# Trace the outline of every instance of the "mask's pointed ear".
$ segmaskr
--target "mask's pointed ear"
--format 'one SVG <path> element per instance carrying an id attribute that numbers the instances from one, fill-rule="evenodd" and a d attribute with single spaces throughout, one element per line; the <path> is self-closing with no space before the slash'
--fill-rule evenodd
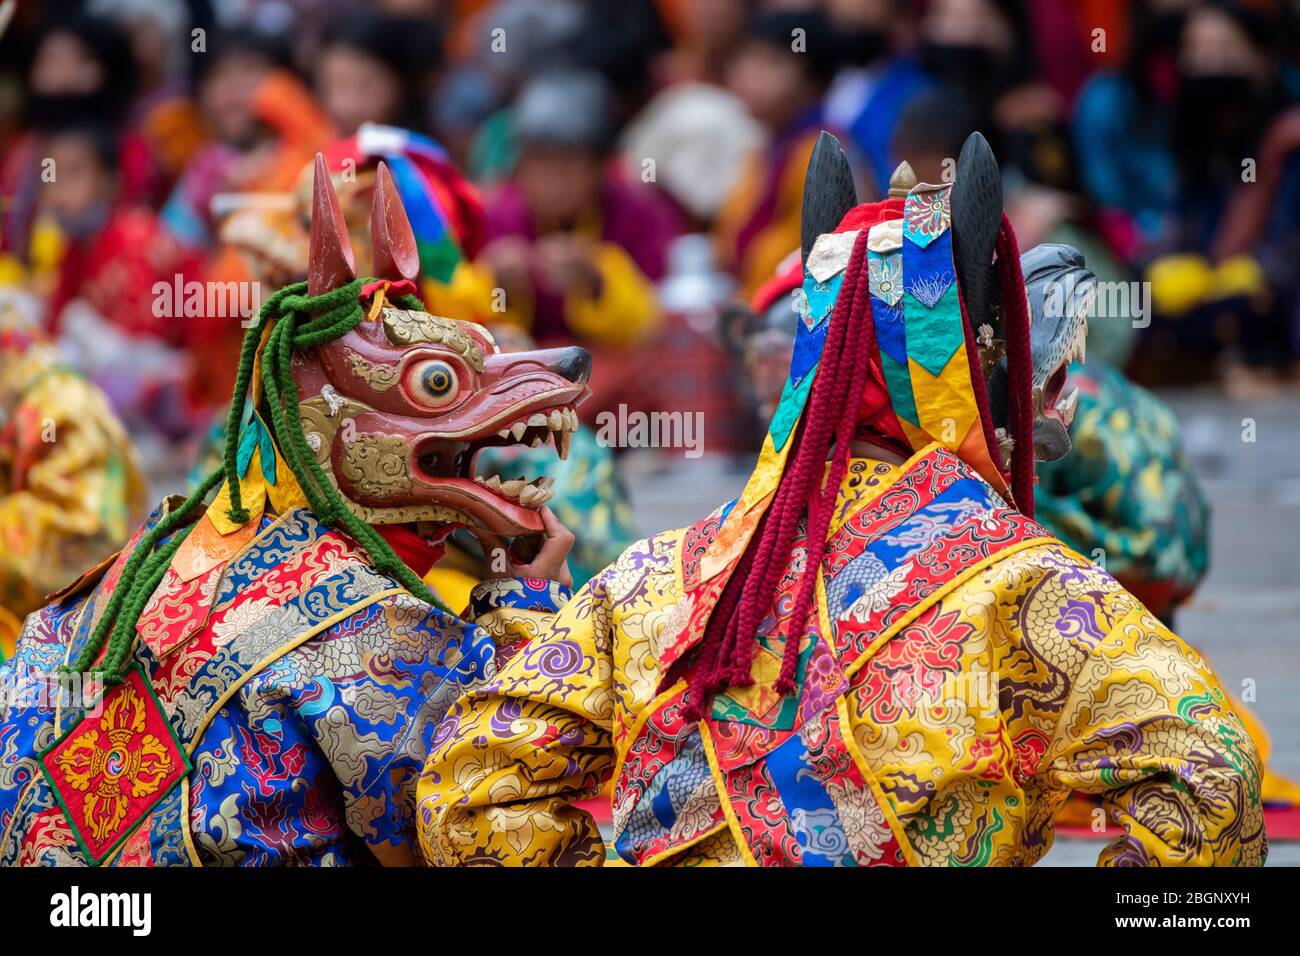
<path id="1" fill-rule="evenodd" d="M 959 157 L 951 197 L 954 262 L 967 312 L 973 324 L 992 323 L 992 310 L 996 300 L 997 281 L 993 263 L 993 256 L 1003 212 L 1002 184 L 997 161 L 985 137 L 976 130 L 966 139 Z"/>
<path id="2" fill-rule="evenodd" d="M 308 270 L 308 294 L 314 297 L 346 284 L 356 277 L 354 256 L 345 221 L 322 154 L 317 152 L 315 162 Z"/>
<path id="3" fill-rule="evenodd" d="M 805 263 L 818 235 L 833 232 L 848 211 L 857 205 L 856 188 L 848 161 L 837 139 L 827 131 L 821 131 L 811 154 L 805 181 L 801 219 L 801 258 Z"/>
<path id="4" fill-rule="evenodd" d="M 371 237 L 374 274 L 377 278 L 395 281 L 406 280 L 417 281 L 420 267 L 419 253 L 414 235 L 395 183 L 385 163 L 380 160 L 373 193 L 371 215 Z"/>

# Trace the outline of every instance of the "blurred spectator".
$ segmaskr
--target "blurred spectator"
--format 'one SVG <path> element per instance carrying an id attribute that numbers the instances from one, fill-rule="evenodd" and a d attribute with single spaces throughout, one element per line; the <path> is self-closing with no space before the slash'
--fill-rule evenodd
<path id="1" fill-rule="evenodd" d="M 152 210 L 122 199 L 116 162 L 118 151 L 111 127 L 90 120 L 72 121 L 48 137 L 45 147 L 53 176 L 41 186 L 40 216 L 57 232 L 56 282 L 46 301 L 46 325 L 59 337 L 71 363 L 107 393 L 115 410 L 131 428 L 153 432 L 165 442 L 183 438 L 195 421 L 188 393 L 204 331 L 203 315 L 189 315 L 182 301 L 159 295 L 159 282 L 168 290 L 194 266 L 179 245 L 169 239 Z"/>
<path id="2" fill-rule="evenodd" d="M 291 189 L 302 169 L 331 136 L 330 124 L 300 79 L 286 67 L 283 49 L 277 40 L 257 32 L 238 30 L 210 37 L 197 80 L 198 101 L 214 139 L 193 158 L 161 214 L 169 233 L 201 258 L 185 275 L 212 288 L 234 287 L 247 292 L 240 301 L 259 298 L 252 278 L 237 251 L 218 244 L 212 199 L 222 193 L 256 191 L 282 192 Z M 191 392 L 197 402 L 215 404 L 228 399 L 243 331 L 240 316 L 222 315 L 193 323 L 193 347 L 200 355 Z"/>
<path id="3" fill-rule="evenodd" d="M 707 230 L 734 189 L 751 155 L 763 144 L 762 130 L 739 100 L 726 89 L 699 82 L 681 82 L 661 91 L 627 127 L 623 137 L 622 151 L 629 174 L 647 178 L 677 205 L 694 229 Z"/>
<path id="4" fill-rule="evenodd" d="M 367 10 L 347 14 L 332 25 L 314 62 L 314 86 L 320 102 L 339 135 L 353 135 L 364 121 L 417 129 L 424 124 L 427 99 L 434 87 L 441 59 L 441 35 L 435 24 L 426 19 L 379 15 Z"/>
<path id="5" fill-rule="evenodd" d="M 909 163 L 921 183 L 942 183 L 952 178 L 954 162 L 967 136 L 979 127 L 980 107 L 976 101 L 959 89 L 940 84 L 929 88 L 915 96 L 900 114 L 890 146 L 890 153 Z"/>
<path id="6" fill-rule="evenodd" d="M 897 53 L 914 27 L 911 5 L 892 0 L 827 0 L 827 11 L 835 32 L 843 66 L 829 90 L 826 105 L 826 122 L 847 131 L 866 163 L 875 195 L 885 195 L 889 178 L 899 159 L 889 149 L 898 116 L 914 95 L 932 82 L 913 57 Z"/>
<path id="7" fill-rule="evenodd" d="M 72 121 L 46 138 L 45 147 L 53 175 L 42 184 L 40 210 L 57 228 L 62 250 L 57 262 L 57 281 L 47 304 L 47 326 L 57 334 L 66 305 L 81 298 L 108 322 L 129 334 L 146 334 L 179 344 L 185 333 L 182 323 L 154 315 L 154 280 L 182 269 L 185 263 L 180 248 L 166 238 L 154 213 L 124 198 L 119 175 L 117 142 L 111 126 L 91 120 Z"/>
<path id="8" fill-rule="evenodd" d="M 573 44 L 571 64 L 578 69 L 596 71 L 607 81 L 611 88 L 614 124 L 621 126 L 644 105 L 653 89 L 652 65 L 668 46 L 669 38 L 655 0 L 621 0 L 616 5 L 602 0 L 580 0 L 585 14 Z"/>
<path id="9" fill-rule="evenodd" d="M 921 20 L 919 53 L 922 67 L 934 77 L 970 96 L 978 108 L 978 124 L 998 154 L 1002 168 L 1009 173 L 1031 161 L 1031 155 L 1047 141 L 1065 141 L 1065 104 L 1058 92 L 1040 78 L 1032 23 L 1024 0 L 933 0 Z"/>
<path id="10" fill-rule="evenodd" d="M 1280 85 L 1271 29 L 1275 25 L 1241 4 L 1211 1 L 1190 12 L 1182 30 L 1178 56 L 1179 89 L 1173 127 L 1173 147 L 1180 183 L 1181 240 L 1206 249 L 1211 243 L 1228 194 L 1243 183 L 1243 160 L 1257 155 L 1257 146 L 1286 107 L 1294 103 Z M 1277 213 L 1290 219 L 1279 225 L 1296 227 L 1297 206 L 1289 202 Z"/>
<path id="11" fill-rule="evenodd" d="M 190 54 L 193 41 L 189 29 L 191 16 L 187 4 L 181 0 L 90 0 L 89 10 L 115 21 L 127 35 L 138 75 L 138 96 L 131 109 L 131 125 L 140 131 L 165 176 L 165 185 L 170 186 L 204 142 L 206 135 L 198 108 L 188 93 Z M 165 193 L 159 192 L 152 198 L 159 203 L 165 198 Z"/>
<path id="12" fill-rule="evenodd" d="M 927 72 L 974 97 L 985 113 L 984 119 L 991 119 L 999 98 L 1020 83 L 1034 77 L 1035 67 L 1029 23 L 1021 0 L 932 0 L 920 21 L 920 59 Z"/>
<path id="13" fill-rule="evenodd" d="M 636 338 L 652 318 L 644 309 L 645 278 L 655 281 L 662 275 L 668 231 L 654 229 L 668 223 L 642 220 L 652 202 L 649 194 L 606 168 L 612 131 L 608 88 L 596 74 L 563 73 L 541 77 L 524 89 L 516 107 L 514 125 L 522 149 L 516 175 L 491 201 L 488 212 L 488 247 L 482 255 L 507 294 L 511 311 L 542 340 L 569 333 L 625 342 Z M 598 300 L 602 305 L 631 307 L 633 312 L 592 309 Z M 610 255 L 608 274 L 602 275 L 596 254 Z M 633 288 L 623 289 L 618 279 L 635 282 Z"/>
<path id="14" fill-rule="evenodd" d="M 621 371 L 623 351 L 646 340 L 656 329 L 658 312 L 652 283 L 663 277 L 667 244 L 680 230 L 674 210 L 653 191 L 624 177 L 609 159 L 613 140 L 609 87 L 596 74 L 567 72 L 542 76 L 525 87 L 515 108 L 514 127 L 521 148 L 516 174 L 488 201 L 487 244 L 479 258 L 504 293 L 505 312 L 543 344 L 575 340 L 604 355 L 592 384 L 597 396 L 583 407 L 588 415 L 633 382 Z"/>
<path id="15" fill-rule="evenodd" d="M 174 237 L 196 250 L 213 247 L 216 235 L 211 209 L 211 198 L 218 193 L 258 188 L 273 191 L 287 189 L 295 180 L 304 163 L 330 138 L 331 126 L 300 80 L 284 67 L 284 53 L 277 41 L 254 32 L 239 30 L 210 39 L 198 79 L 198 101 L 214 140 L 194 157 L 163 210 L 163 218 Z"/>
<path id="16" fill-rule="evenodd" d="M 1279 23 L 1238 2 L 1205 2 L 1189 11 L 1180 31 L 1177 52 L 1177 94 L 1167 120 L 1166 159 L 1174 174 L 1175 191 L 1161 230 L 1149 237 L 1143 252 L 1156 321 L 1148 337 L 1147 358 L 1163 371 L 1185 374 L 1187 353 L 1198 355 L 1200 368 L 1207 357 L 1217 357 L 1229 387 L 1242 396 L 1270 389 L 1278 372 L 1297 364 L 1295 261 L 1300 245 L 1300 110 L 1278 56 Z"/>
<path id="17" fill-rule="evenodd" d="M 118 175 L 120 198 L 127 202 L 148 201 L 159 186 L 159 172 L 143 139 L 127 123 L 137 85 L 136 69 L 127 37 L 108 19 L 78 14 L 50 23 L 36 41 L 28 74 L 27 131 L 9 144 L 0 162 L 0 192 L 7 200 L 0 212 L 4 216 L 0 248 L 14 255 L 19 263 L 30 264 L 29 243 L 40 190 L 43 160 L 47 157 L 43 134 L 50 129 L 90 120 L 113 126 L 118 154 L 113 163 Z"/>
<path id="18" fill-rule="evenodd" d="M 1057 94 L 1062 104 L 1073 102 L 1087 77 L 1097 64 L 1098 44 L 1092 31 L 1097 28 L 1097 21 L 1083 15 L 1097 11 L 1088 10 L 1086 0 L 1027 0 L 1024 10 L 1029 19 L 1031 37 L 1040 79 Z M 1085 32 L 1084 23 L 1091 29 Z"/>
<path id="19" fill-rule="evenodd" d="M 777 13 L 762 13 L 751 21 L 748 35 L 728 71 L 728 85 L 766 131 L 769 140 L 764 149 L 755 154 L 719 216 L 716 233 L 721 260 L 738 277 L 743 295 L 751 295 L 772 273 L 778 263 L 798 244 L 803 185 L 809 156 L 819 133 L 826 125 L 822 104 L 837 63 L 832 27 L 820 13 Z"/>
<path id="20" fill-rule="evenodd" d="M 693 82 L 725 85 L 727 67 L 746 35 L 751 0 L 679 0 L 660 4 L 667 9 L 668 29 L 675 42 L 655 66 L 658 78 L 662 83 Z"/>
<path id="21" fill-rule="evenodd" d="M 501 0 L 486 7 L 474 20 L 478 43 L 473 64 L 463 68 L 455 87 L 461 108 L 470 106 L 470 99 L 495 98 L 496 108 L 479 116 L 452 113 L 452 105 L 440 110 L 440 134 L 452 143 L 465 138 L 470 141 L 464 156 L 464 166 L 474 180 L 483 185 L 499 182 L 512 174 L 519 150 L 514 136 L 511 105 L 530 78 L 570 64 L 570 51 L 583 25 L 584 9 L 579 0 L 558 0 L 540 5 L 532 0 Z M 480 121 L 478 129 L 462 134 L 460 125 Z"/>
<path id="22" fill-rule="evenodd" d="M 1106 229 L 1112 245 L 1125 257 L 1136 258 L 1142 245 L 1155 240 L 1165 231 L 1178 186 L 1170 146 L 1177 89 L 1176 56 L 1186 10 L 1193 0 L 1136 0 L 1132 3 L 1129 51 L 1121 70 L 1097 72 L 1081 92 L 1073 121 L 1073 138 L 1077 150 L 1084 187 L 1107 215 Z"/>
<path id="23" fill-rule="evenodd" d="M 1069 244 L 1080 251 L 1096 279 L 1113 288 L 1134 279 L 1133 273 L 1117 259 L 1096 229 L 1093 205 L 1077 188 L 1072 176 L 1061 171 L 1073 169 L 1071 161 L 1045 149 L 1029 154 L 1029 161 L 1041 156 L 1043 162 L 1029 165 L 1006 188 L 1004 206 L 1024 250 L 1043 242 Z M 937 183 L 952 175 L 952 164 L 967 136 L 977 128 L 979 106 L 959 91 L 941 85 L 916 95 L 899 118 L 892 150 L 910 163 L 921 182 Z M 1122 367 L 1130 354 L 1135 333 L 1132 314 L 1113 314 L 1103 310 L 1090 316 L 1089 354 Z"/>
<path id="24" fill-rule="evenodd" d="M 483 118 L 482 126 L 474 135 L 465 160 L 472 177 L 484 185 L 500 181 L 513 171 L 518 151 L 511 105 L 526 82 L 545 73 L 565 70 L 598 73 L 607 83 L 608 121 L 616 129 L 643 106 L 651 91 L 651 65 L 668 40 L 654 0 L 625 0 L 613 5 L 601 0 L 558 0 L 540 5 L 532 0 L 503 0 L 484 9 L 477 24 L 481 47 L 476 68 L 458 73 L 451 88 L 459 101 L 439 110 L 443 136 L 453 143 L 466 138 L 462 128 L 467 118 L 462 110 L 483 99 L 484 91 L 497 96 L 502 106 Z"/>

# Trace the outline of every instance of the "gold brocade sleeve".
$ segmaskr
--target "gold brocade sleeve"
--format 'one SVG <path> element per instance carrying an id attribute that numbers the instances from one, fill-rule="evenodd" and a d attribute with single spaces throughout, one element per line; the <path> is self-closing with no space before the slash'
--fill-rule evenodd
<path id="1" fill-rule="evenodd" d="M 3 452 L 9 485 L 0 496 L 0 602 L 19 618 L 39 606 L 45 594 L 60 588 L 122 543 L 144 504 L 145 488 L 128 437 L 97 389 L 77 374 L 56 368 L 37 379 L 11 413 L 10 444 Z"/>
<path id="2" fill-rule="evenodd" d="M 436 734 L 417 793 L 420 840 L 426 861 L 434 865 L 483 864 L 514 865 L 602 865 L 606 856 L 601 836 L 591 815 L 571 804 L 597 795 L 615 770 L 617 750 L 639 711 L 653 699 L 660 677 L 654 662 L 656 641 L 661 634 L 672 633 L 680 590 L 676 561 L 682 533 L 672 531 L 631 545 L 615 563 L 590 580 L 551 620 L 544 630 L 524 644 L 488 685 L 463 697 L 452 707 Z"/>
<path id="3" fill-rule="evenodd" d="M 1106 828 L 1117 833 L 1099 856 L 1100 865 L 1262 865 L 1267 849 L 1260 798 L 1261 762 L 1253 742 L 1206 662 L 1139 605 L 1119 621 L 1083 661 L 1041 767 L 1048 787 L 1101 794 Z"/>
<path id="4" fill-rule="evenodd" d="M 516 578 L 482 580 L 472 588 L 465 616 L 491 636 L 496 646 L 499 664 L 513 657 L 520 647 L 547 632 L 557 612 L 573 598 L 569 587 L 554 581 L 541 582 Z"/>
<path id="5" fill-rule="evenodd" d="M 570 806 L 573 801 L 596 795 L 613 768 L 610 634 L 601 577 L 594 579 L 557 615 L 551 632 L 527 644 L 487 687 L 458 700 L 440 727 L 418 788 L 420 843 L 430 865 L 496 864 L 513 865 L 602 864 L 604 845 L 591 815 Z"/>

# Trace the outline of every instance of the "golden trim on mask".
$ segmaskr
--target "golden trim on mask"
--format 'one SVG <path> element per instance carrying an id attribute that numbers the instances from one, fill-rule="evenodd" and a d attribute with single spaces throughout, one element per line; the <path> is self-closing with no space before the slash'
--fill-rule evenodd
<path id="1" fill-rule="evenodd" d="M 349 349 L 346 355 L 346 360 L 353 373 L 368 384 L 373 390 L 381 392 L 386 391 L 396 385 L 400 377 L 398 369 L 390 365 L 372 362 L 362 355 Z"/>
<path id="2" fill-rule="evenodd" d="M 393 345 L 405 347 L 422 344 L 436 344 L 444 346 L 458 355 L 477 372 L 481 373 L 484 368 L 484 355 L 480 347 L 457 321 L 425 313 L 386 307 L 382 310 L 381 319 L 386 336 Z"/>
<path id="3" fill-rule="evenodd" d="M 412 487 L 408 462 L 409 446 L 405 439 L 397 436 L 363 434 L 352 441 L 343 440 L 344 458 L 340 465 L 341 474 L 347 478 L 358 493 L 366 497 L 385 498 L 409 492 Z"/>

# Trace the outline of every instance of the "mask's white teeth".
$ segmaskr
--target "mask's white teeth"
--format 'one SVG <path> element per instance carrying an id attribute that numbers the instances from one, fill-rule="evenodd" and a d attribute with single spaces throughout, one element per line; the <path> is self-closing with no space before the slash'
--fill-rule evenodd
<path id="1" fill-rule="evenodd" d="M 522 437 L 528 426 L 525 422 L 520 421 L 515 423 L 510 429 L 513 439 L 517 442 L 522 440 Z"/>
<path id="2" fill-rule="evenodd" d="M 1060 415 L 1063 422 L 1067 428 L 1071 425 L 1077 409 L 1077 403 L 1079 392 L 1077 385 L 1070 392 L 1068 396 L 1057 402 L 1056 409 Z"/>
<path id="3" fill-rule="evenodd" d="M 557 445 L 558 455 L 561 460 L 567 460 L 569 453 L 571 440 L 573 432 L 567 430 L 557 434 Z"/>
<path id="4" fill-rule="evenodd" d="M 522 505 L 533 508 L 539 508 L 553 496 L 554 492 L 548 488 L 541 486 L 541 479 L 537 483 L 525 485 L 519 495 L 519 500 Z"/>
<path id="5" fill-rule="evenodd" d="M 552 487 L 554 479 L 548 476 L 529 481 L 522 476 L 514 480 L 503 481 L 496 474 L 485 479 L 481 476 L 474 476 L 473 481 L 504 498 L 517 500 L 523 506 L 539 509 L 555 495 Z"/>
<path id="6" fill-rule="evenodd" d="M 545 439 L 541 435 L 535 436 L 530 444 L 530 448 L 536 448 L 542 445 Z"/>
<path id="7" fill-rule="evenodd" d="M 501 429 L 498 433 L 498 437 L 505 439 L 509 439 L 511 435 L 511 431 L 509 427 Z"/>
<path id="8" fill-rule="evenodd" d="M 567 406 L 564 410 L 564 414 L 566 426 L 569 431 L 577 431 L 579 424 L 575 409 Z"/>
<path id="9" fill-rule="evenodd" d="M 545 427 L 548 421 L 547 417 L 543 414 L 541 412 L 532 414 L 528 420 L 527 425 L 530 427 Z"/>
<path id="10" fill-rule="evenodd" d="M 564 421 L 564 417 L 559 409 L 552 409 L 547 420 L 548 427 L 553 431 L 557 431 L 561 430 Z"/>
<path id="11" fill-rule="evenodd" d="M 1071 348 L 1071 360 L 1081 363 L 1085 362 L 1086 352 L 1086 323 L 1081 323 L 1076 329 Z"/>

